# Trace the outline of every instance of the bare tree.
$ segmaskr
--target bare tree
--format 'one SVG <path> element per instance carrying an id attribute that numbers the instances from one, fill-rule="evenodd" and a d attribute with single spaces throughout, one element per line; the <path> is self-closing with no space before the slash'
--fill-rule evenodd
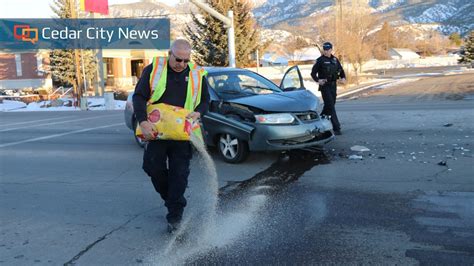
<path id="1" fill-rule="evenodd" d="M 403 47 L 399 45 L 396 31 L 386 20 L 382 25 L 381 29 L 370 36 L 370 42 L 373 44 L 372 51 L 373 56 L 377 59 L 385 60 L 390 58 L 389 55 L 389 48 L 399 48 Z"/>
<path id="2" fill-rule="evenodd" d="M 342 59 L 351 64 L 357 79 L 359 74 L 362 70 L 363 63 L 370 59 L 372 56 L 373 43 L 370 41 L 369 34 L 377 25 L 378 19 L 376 15 L 372 14 L 367 3 L 355 0 L 351 0 L 350 7 L 340 10 L 336 10 L 338 14 L 339 18 L 338 28 L 336 37 L 337 41 L 337 49 Z"/>
<path id="3" fill-rule="evenodd" d="M 375 14 L 372 14 L 366 1 L 352 0 L 339 0 L 329 13 L 329 17 L 318 17 L 314 22 L 318 27 L 317 37 L 312 38 L 316 42 L 321 43 L 325 41 L 331 41 L 335 46 L 335 52 L 337 57 L 343 62 L 348 62 L 352 67 L 357 78 L 362 69 L 362 64 L 372 57 L 373 44 L 370 38 L 369 33 L 377 26 L 378 18 Z"/>
<path id="4" fill-rule="evenodd" d="M 425 38 L 416 41 L 415 44 L 417 50 L 421 55 L 426 56 L 445 54 L 446 53 L 446 49 L 450 46 L 450 42 L 448 38 L 447 37 L 442 35 L 438 32 L 433 30 L 433 31 L 429 32 Z"/>
<path id="5" fill-rule="evenodd" d="M 287 57 L 292 61 L 296 61 L 300 59 L 295 53 L 295 52 L 299 50 L 307 47 L 310 46 L 310 42 L 305 39 L 305 38 L 299 36 L 294 38 L 293 38 L 284 43 L 283 48 L 284 46 L 284 51 Z"/>

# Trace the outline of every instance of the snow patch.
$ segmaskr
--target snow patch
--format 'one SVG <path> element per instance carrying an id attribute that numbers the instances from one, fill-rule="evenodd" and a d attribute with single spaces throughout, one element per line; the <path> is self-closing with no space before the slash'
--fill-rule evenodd
<path id="1" fill-rule="evenodd" d="M 15 112 L 30 111 L 80 111 L 81 109 L 77 107 L 69 106 L 64 106 L 67 104 L 72 102 L 72 98 L 62 98 L 58 100 L 63 101 L 64 105 L 62 106 L 51 106 L 52 101 L 32 102 L 28 104 L 18 101 L 4 100 L 3 103 L 0 103 L 0 111 L 6 112 L 11 111 L 9 112 L 17 111 Z M 105 110 L 105 102 L 104 98 L 87 98 L 88 104 L 88 110 Z M 126 105 L 126 101 L 115 100 L 115 106 L 114 110 L 124 110 Z"/>
<path id="2" fill-rule="evenodd" d="M 409 18 L 407 19 L 411 22 L 418 23 L 425 23 L 442 22 L 447 20 L 454 16 L 457 12 L 459 10 L 455 7 L 449 5 L 443 4 L 437 4 L 425 10 L 420 16 L 416 17 Z"/>
<path id="3" fill-rule="evenodd" d="M 1 102 L 0 105 L 0 111 L 10 111 L 17 110 L 23 108 L 25 108 L 27 105 L 25 103 L 17 101 L 7 100 L 3 100 L 2 104 Z"/>

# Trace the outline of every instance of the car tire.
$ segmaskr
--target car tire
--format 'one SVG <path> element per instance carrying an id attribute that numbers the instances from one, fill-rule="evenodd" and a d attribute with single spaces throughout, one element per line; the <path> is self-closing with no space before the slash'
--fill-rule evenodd
<path id="1" fill-rule="evenodd" d="M 138 123 L 134 118 L 133 123 L 133 135 L 136 142 L 139 146 L 143 148 L 144 147 L 145 147 L 146 143 L 147 142 L 141 139 L 142 138 L 137 137 L 135 133 L 136 131 L 137 125 L 138 127 Z"/>
<path id="2" fill-rule="evenodd" d="M 220 155 L 225 162 L 232 163 L 236 164 L 242 162 L 247 158 L 249 151 L 248 145 L 246 141 L 241 140 L 234 136 L 230 134 L 226 133 L 220 135 L 217 141 L 217 147 Z"/>

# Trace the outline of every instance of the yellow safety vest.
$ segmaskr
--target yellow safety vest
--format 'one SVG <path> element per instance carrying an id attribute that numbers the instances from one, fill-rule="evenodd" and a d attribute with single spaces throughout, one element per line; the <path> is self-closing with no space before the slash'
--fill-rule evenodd
<path id="1" fill-rule="evenodd" d="M 159 100 L 162 96 L 166 90 L 167 72 L 168 57 L 154 57 L 152 64 L 153 67 L 150 76 L 150 80 L 151 96 L 148 103 L 151 104 Z M 184 108 L 192 112 L 200 104 L 202 89 L 202 83 L 201 85 L 202 78 L 208 73 L 204 69 L 190 62 L 189 61 L 188 65 L 190 69 L 189 74 L 188 80 L 187 95 L 185 103 Z"/>
<path id="2" fill-rule="evenodd" d="M 200 103 L 202 91 L 202 78 L 207 75 L 207 71 L 200 67 L 190 62 L 188 64 L 190 69 L 188 79 L 187 93 L 184 108 L 192 113 Z M 153 67 L 150 76 L 150 82 L 151 96 L 148 103 L 150 105 L 159 100 L 166 90 L 167 72 L 168 57 L 155 57 L 152 62 Z M 203 139 L 199 123 L 195 123 L 192 127 L 192 133 L 202 141 Z"/>

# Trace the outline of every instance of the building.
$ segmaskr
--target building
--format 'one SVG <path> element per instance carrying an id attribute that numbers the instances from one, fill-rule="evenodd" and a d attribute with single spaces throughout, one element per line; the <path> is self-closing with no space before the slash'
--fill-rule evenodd
<path id="1" fill-rule="evenodd" d="M 392 59 L 397 60 L 402 60 L 419 59 L 420 57 L 418 54 L 413 51 L 409 49 L 403 48 L 391 48 L 389 51 L 389 55 Z"/>
<path id="2" fill-rule="evenodd" d="M 106 90 L 111 90 L 114 88 L 129 88 L 134 86 L 138 81 L 144 68 L 151 63 L 153 57 L 160 56 L 167 56 L 167 51 L 153 50 L 103 50 L 103 67 Z"/>
<path id="3" fill-rule="evenodd" d="M 290 64 L 294 65 L 303 64 L 314 64 L 317 58 L 318 58 L 322 55 L 321 54 L 320 50 L 316 47 L 304 47 L 306 48 L 299 49 L 294 51 L 293 55 L 292 55 Z"/>
<path id="4" fill-rule="evenodd" d="M 15 89 L 34 88 L 32 89 L 41 88 L 52 88 L 52 81 L 51 77 L 46 70 L 48 69 L 49 63 L 49 52 L 44 50 L 34 51 L 11 52 L 3 50 L 4 51 L 0 51 L 0 89 Z"/>
<path id="5" fill-rule="evenodd" d="M 288 66 L 288 63 L 289 61 L 287 57 L 273 52 L 269 52 L 264 54 L 260 61 L 261 66 Z"/>
<path id="6" fill-rule="evenodd" d="M 53 88 L 52 76 L 47 71 L 49 67 L 49 50 L 43 50 L 39 51 L 26 51 L 16 52 L 0 51 L 0 89 L 24 89 Z M 132 89 L 140 77 L 144 67 L 151 63 L 154 56 L 166 56 L 168 51 L 152 50 L 114 50 L 110 49 L 102 51 L 103 73 L 103 80 L 105 87 L 105 91 L 111 91 L 117 89 Z M 98 87 L 91 84 L 88 88 Z"/>

